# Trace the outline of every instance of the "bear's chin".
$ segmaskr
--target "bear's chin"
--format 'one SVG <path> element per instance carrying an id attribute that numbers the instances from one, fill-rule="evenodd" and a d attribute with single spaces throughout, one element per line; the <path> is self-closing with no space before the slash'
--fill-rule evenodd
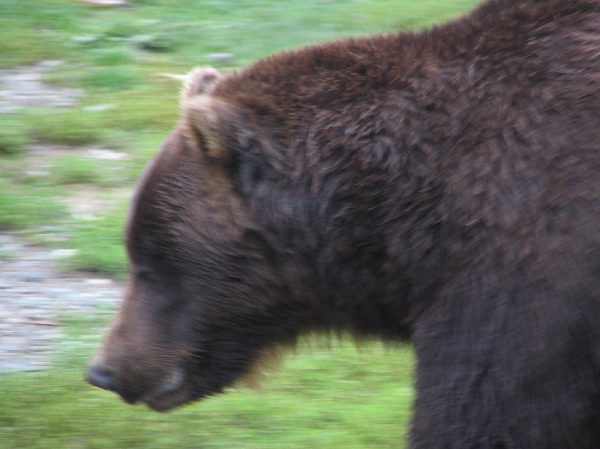
<path id="1" fill-rule="evenodd" d="M 152 409 L 161 412 L 170 410 L 182 405 L 192 402 L 194 400 L 193 393 L 194 388 L 192 378 L 186 370 L 179 369 L 172 372 L 170 376 L 157 388 L 147 393 L 134 402 L 139 402 L 145 404 Z"/>
<path id="2" fill-rule="evenodd" d="M 200 399 L 203 396 L 193 397 L 191 387 L 185 386 L 180 389 L 172 392 L 158 395 L 149 395 L 142 398 L 139 401 L 155 411 L 162 412 L 166 412 L 176 408 L 190 403 Z"/>
<path id="3" fill-rule="evenodd" d="M 224 387 L 220 385 L 213 385 L 209 386 L 205 385 L 200 381 L 199 385 L 193 375 L 186 375 L 180 382 L 182 383 L 176 387 L 174 382 L 171 387 L 164 387 L 143 396 L 134 402 L 139 403 L 143 403 L 151 409 L 158 412 L 166 412 L 174 409 L 203 399 L 223 392 Z M 175 378 L 173 381 L 178 382 Z"/>
<path id="4" fill-rule="evenodd" d="M 170 411 L 174 409 L 193 402 L 193 400 L 185 398 L 177 397 L 167 397 L 163 398 L 153 400 L 143 401 L 144 404 L 154 411 L 159 412 L 166 412 Z"/>

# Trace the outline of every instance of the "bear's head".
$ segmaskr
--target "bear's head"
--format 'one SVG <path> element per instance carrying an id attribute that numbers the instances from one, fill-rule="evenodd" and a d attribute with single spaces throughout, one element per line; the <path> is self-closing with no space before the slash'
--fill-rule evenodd
<path id="1" fill-rule="evenodd" d="M 126 240 L 130 265 L 130 277 L 121 309 L 103 346 L 88 374 L 89 383 L 117 392 L 129 403 L 142 402 L 157 410 L 165 410 L 219 392 L 239 379 L 248 379 L 266 357 L 270 358 L 275 347 L 294 342 L 301 319 L 290 319 L 297 311 L 285 267 L 281 262 L 280 252 L 274 249 L 235 178 L 245 175 L 239 171 L 239 152 L 270 144 L 259 119 L 242 108 L 211 94 L 221 78 L 216 71 L 204 69 L 193 71 L 185 85 L 182 103 L 182 119 L 144 175 L 134 199 L 126 232 Z"/>

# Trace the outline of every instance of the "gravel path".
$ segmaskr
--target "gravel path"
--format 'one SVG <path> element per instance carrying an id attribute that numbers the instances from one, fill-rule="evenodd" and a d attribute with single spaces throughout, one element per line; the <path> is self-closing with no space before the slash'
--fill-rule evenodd
<path id="1" fill-rule="evenodd" d="M 110 279 L 60 273 L 55 267 L 58 260 L 67 255 L 67 250 L 55 250 L 32 246 L 18 236 L 0 233 L 0 373 L 20 371 L 37 371 L 50 365 L 54 342 L 63 335 L 61 320 L 68 314 L 73 312 L 94 313 L 100 305 L 114 309 L 120 300 L 123 285 Z"/>
<path id="2" fill-rule="evenodd" d="M 76 105 L 83 93 L 79 90 L 57 87 L 44 82 L 43 77 L 51 70 L 61 65 L 62 61 L 43 61 L 37 64 L 12 70 L 0 70 L 0 113 L 13 112 L 25 107 L 67 107 Z"/>
<path id="3" fill-rule="evenodd" d="M 18 235 L 0 232 L 0 373 L 40 370 L 50 366 L 57 342 L 63 335 L 63 319 L 70 313 L 94 313 L 102 305 L 112 310 L 120 300 L 122 285 L 112 280 L 75 274 L 64 274 L 57 269 L 59 259 L 70 256 L 69 250 L 58 250 L 33 246 Z M 44 80 L 47 74 L 63 63 L 59 61 L 43 61 L 34 65 L 8 70 L 0 70 L 0 114 L 10 114 L 26 107 L 59 108 L 76 106 L 83 95 L 83 91 L 54 86 Z M 28 149 L 29 157 L 25 159 L 24 166 L 35 164 L 31 170 L 44 171 L 43 161 L 67 151 L 56 146 L 40 143 Z M 93 215 L 94 210 L 88 210 L 98 203 L 96 192 L 86 190 L 64 200 L 73 213 Z M 108 150 L 80 148 L 80 152 L 87 156 L 105 159 L 123 159 L 126 155 Z M 73 154 L 76 148 L 69 148 L 69 154 Z"/>

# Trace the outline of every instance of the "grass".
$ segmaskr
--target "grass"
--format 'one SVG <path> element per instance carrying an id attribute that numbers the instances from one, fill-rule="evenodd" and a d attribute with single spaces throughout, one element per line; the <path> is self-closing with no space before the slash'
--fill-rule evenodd
<path id="1" fill-rule="evenodd" d="M 56 221 L 64 214 L 64 208 L 55 198 L 54 193 L 49 189 L 42 187 L 33 188 L 29 186 L 15 183 L 0 176 L 0 229 L 9 229 L 16 230 L 26 228 L 36 224 L 41 224 Z"/>
<path id="2" fill-rule="evenodd" d="M 3 120 L 0 120 L 0 156 L 12 156 L 21 153 L 29 141 L 27 134 L 23 132 L 22 123 L 14 119 L 7 119 Z"/>
<path id="3" fill-rule="evenodd" d="M 97 183 L 101 178 L 100 169 L 101 171 L 101 165 L 99 161 L 89 158 L 74 156 L 63 156 L 53 160 L 52 177 L 57 184 L 89 184 Z"/>
<path id="4" fill-rule="evenodd" d="M 179 85 L 158 75 L 165 72 L 182 73 L 197 65 L 212 65 L 225 72 L 235 70 L 271 53 L 336 38 L 426 27 L 470 9 L 478 0 L 343 0 L 295 2 L 283 0 L 130 0 L 130 8 L 90 8 L 75 0 L 0 0 L 0 68 L 10 68 L 52 59 L 65 61 L 46 75 L 49 82 L 85 92 L 79 104 L 70 108 L 32 109 L 0 115 L 0 229 L 26 230 L 38 241 L 54 241 L 36 230 L 43 226 L 64 230 L 63 248 L 77 249 L 76 255 L 65 262 L 67 269 L 87 269 L 123 278 L 126 260 L 121 239 L 128 202 L 118 200 L 100 211 L 96 220 L 87 220 L 72 216 L 64 201 L 84 185 L 105 190 L 107 198 L 130 188 L 177 120 Z M 0 449 L 131 449 L 171 448 L 194 449 L 227 448 L 403 448 L 413 398 L 412 373 L 414 362 L 410 347 L 387 350 L 372 345 L 359 352 L 344 342 L 330 350 L 302 350 L 290 356 L 280 373 L 268 380 L 265 394 L 236 388 L 227 395 L 162 415 L 122 404 L 114 395 L 92 389 L 82 382 L 82 371 L 98 342 L 99 329 L 106 325 L 106 319 L 95 316 L 71 319 L 54 368 L 45 372 L 0 376 Z M 27 174 L 28 145 L 41 142 L 73 147 L 73 154 L 52 157 L 46 178 Z M 81 145 L 114 149 L 129 154 L 128 161 L 97 161 L 86 159 L 78 151 Z M 215 62 L 213 53 L 232 53 L 233 61 Z M 0 262 L 12 259 L 15 254 L 0 254 Z"/>
<path id="5" fill-rule="evenodd" d="M 22 120 L 26 123 L 24 126 L 28 127 L 31 139 L 37 141 L 60 144 L 72 145 L 74 146 L 102 141 L 103 128 L 99 126 L 97 114 L 87 113 L 76 109 L 63 112 L 36 110 L 31 110 L 23 114 Z"/>
<path id="6" fill-rule="evenodd" d="M 89 221 L 79 221 L 71 226 L 71 246 L 78 251 L 76 255 L 66 260 L 65 264 L 67 268 L 107 273 L 119 278 L 123 278 L 126 272 L 126 257 L 123 242 L 123 225 L 125 218 L 125 208 L 121 205 L 120 207 L 111 209 L 105 216 L 97 220 Z"/>
<path id="7" fill-rule="evenodd" d="M 244 448 L 248 449 L 287 448 L 394 448 L 403 447 L 413 396 L 411 375 L 414 361 L 410 348 L 403 346 L 388 350 L 373 344 L 359 351 L 346 343 L 333 344 L 330 350 L 301 348 L 297 354 L 290 354 L 278 373 L 266 376 L 263 391 L 235 388 L 220 396 L 176 410 L 166 415 L 155 414 L 142 406 L 127 406 L 114 395 L 91 388 L 82 382 L 82 375 L 93 348 L 97 343 L 97 329 L 104 321 L 87 318 L 72 320 L 68 329 L 70 338 L 63 348 L 67 353 L 52 371 L 6 376 L 0 382 L 0 391 L 3 401 L 0 411 L 0 447 L 7 449 L 100 449 L 123 448 L 139 449 L 180 448 Z"/>

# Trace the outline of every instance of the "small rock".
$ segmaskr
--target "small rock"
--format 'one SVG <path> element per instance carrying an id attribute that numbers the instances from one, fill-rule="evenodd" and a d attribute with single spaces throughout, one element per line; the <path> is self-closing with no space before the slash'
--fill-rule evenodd
<path id="1" fill-rule="evenodd" d="M 92 285 L 98 285 L 96 286 L 102 285 L 107 286 L 105 285 L 110 285 L 114 282 L 110 279 L 96 278 L 94 279 L 88 279 L 87 278 L 86 283 Z"/>
<path id="2" fill-rule="evenodd" d="M 111 110 L 117 109 L 118 106 L 114 104 L 98 104 L 96 105 L 92 105 L 81 108 L 86 112 L 105 112 Z"/>
<path id="3" fill-rule="evenodd" d="M 127 154 L 120 152 L 115 151 L 106 149 L 90 149 L 85 153 L 88 158 L 104 160 L 124 160 L 130 158 Z"/>
<path id="4" fill-rule="evenodd" d="M 124 0 L 79 0 L 81 1 L 89 6 L 96 7 L 117 7 L 126 6 L 129 4 Z"/>
<path id="5" fill-rule="evenodd" d="M 51 252 L 51 257 L 54 259 L 58 259 L 67 258 L 75 256 L 78 252 L 77 250 L 73 249 L 56 249 Z"/>
<path id="6" fill-rule="evenodd" d="M 208 55 L 208 59 L 212 61 L 212 62 L 223 63 L 230 63 L 234 61 L 235 60 L 235 56 L 233 54 L 229 53 L 212 53 Z"/>
<path id="7" fill-rule="evenodd" d="M 97 42 L 99 39 L 99 37 L 93 36 L 77 36 L 73 38 L 73 42 L 80 44 L 89 44 Z"/>
<path id="8" fill-rule="evenodd" d="M 40 170 L 27 170 L 25 171 L 24 172 L 25 176 L 30 177 L 47 177 L 49 176 L 49 172 L 48 171 Z"/>

